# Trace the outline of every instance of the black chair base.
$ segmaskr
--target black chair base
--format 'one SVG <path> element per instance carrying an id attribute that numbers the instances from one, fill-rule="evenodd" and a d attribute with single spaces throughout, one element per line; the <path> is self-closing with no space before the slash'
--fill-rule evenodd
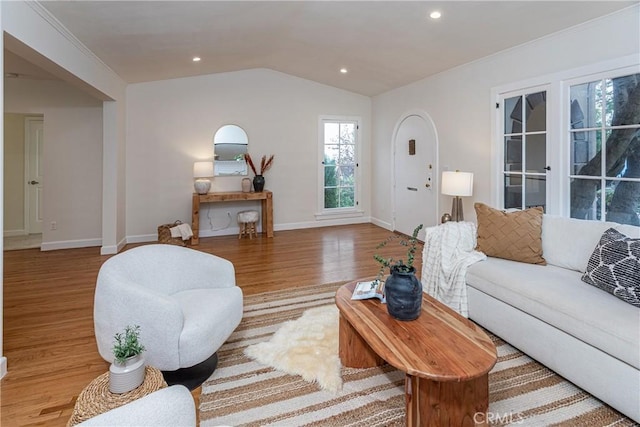
<path id="1" fill-rule="evenodd" d="M 202 383 L 208 379 L 217 367 L 218 359 L 217 353 L 214 353 L 211 357 L 200 363 L 191 367 L 183 368 L 173 371 L 162 371 L 164 379 L 169 386 L 177 384 L 183 385 L 192 391 L 202 385 Z"/>

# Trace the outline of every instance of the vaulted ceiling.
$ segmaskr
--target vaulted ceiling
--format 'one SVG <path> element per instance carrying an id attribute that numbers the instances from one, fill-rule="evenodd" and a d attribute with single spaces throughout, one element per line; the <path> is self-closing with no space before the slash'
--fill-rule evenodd
<path id="1" fill-rule="evenodd" d="M 105 63 L 129 83 L 167 79 L 256 68 L 267 68 L 369 96 L 376 95 L 457 66 L 579 24 L 637 3 L 617 1 L 362 1 L 48 1 L 41 4 Z M 441 19 L 431 19 L 428 14 L 436 10 L 442 13 Z M 9 57 L 4 70 L 9 73 L 15 62 Z M 191 60 L 196 56 L 202 58 L 198 63 Z M 340 72 L 341 67 L 349 71 L 345 74 Z"/>

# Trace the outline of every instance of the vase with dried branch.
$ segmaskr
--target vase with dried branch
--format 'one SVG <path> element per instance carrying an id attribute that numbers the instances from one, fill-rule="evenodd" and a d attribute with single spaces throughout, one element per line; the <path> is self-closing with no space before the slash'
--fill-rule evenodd
<path id="1" fill-rule="evenodd" d="M 260 168 L 259 173 L 249 153 L 245 153 L 245 159 L 254 174 L 253 183 L 254 189 L 257 193 L 263 191 L 265 182 L 264 173 L 270 169 L 272 165 L 274 160 L 274 156 L 273 154 L 268 157 L 265 155 L 262 156 L 260 164 Z"/>

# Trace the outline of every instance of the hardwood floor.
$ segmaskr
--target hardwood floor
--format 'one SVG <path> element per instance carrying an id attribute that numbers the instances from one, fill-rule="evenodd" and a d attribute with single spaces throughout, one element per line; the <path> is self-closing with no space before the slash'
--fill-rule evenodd
<path id="1" fill-rule="evenodd" d="M 93 331 L 93 299 L 95 282 L 100 265 L 109 257 L 99 255 L 99 247 L 45 252 L 34 249 L 4 252 L 4 354 L 8 359 L 8 373 L 0 383 L 0 426 L 65 426 L 72 413 L 75 400 L 82 389 L 97 376 L 107 371 L 109 365 L 98 354 Z M 371 224 L 275 232 L 274 239 L 259 238 L 251 240 L 229 236 L 201 239 L 197 249 L 229 259 L 235 266 L 237 283 L 246 295 L 310 284 L 344 281 L 376 275 L 379 267 L 373 259 L 377 244 L 390 235 L 389 231 Z M 383 255 L 405 258 L 404 248 L 398 245 L 387 245 Z M 421 247 L 416 257 L 416 270 L 420 272 Z M 197 401 L 199 394 L 198 388 L 193 394 Z"/>

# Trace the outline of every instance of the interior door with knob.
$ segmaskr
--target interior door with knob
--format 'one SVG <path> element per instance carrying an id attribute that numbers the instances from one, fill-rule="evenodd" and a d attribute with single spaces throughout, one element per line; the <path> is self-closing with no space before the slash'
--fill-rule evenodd
<path id="1" fill-rule="evenodd" d="M 410 236 L 417 225 L 422 224 L 426 227 L 438 224 L 437 213 L 438 186 L 436 181 L 437 177 L 437 138 L 435 128 L 429 119 L 420 115 L 408 115 L 398 124 L 394 142 L 394 193 L 393 226 L 395 230 Z M 423 241 L 425 234 L 423 230 L 418 236 Z"/>
<path id="2" fill-rule="evenodd" d="M 43 148 L 44 140 L 43 119 L 39 118 L 27 118 L 25 124 L 25 150 L 27 157 L 25 175 L 26 180 L 25 213 L 26 224 L 29 234 L 42 233 L 42 225 L 43 221 L 42 212 L 43 174 L 42 170 L 43 162 Z"/>

